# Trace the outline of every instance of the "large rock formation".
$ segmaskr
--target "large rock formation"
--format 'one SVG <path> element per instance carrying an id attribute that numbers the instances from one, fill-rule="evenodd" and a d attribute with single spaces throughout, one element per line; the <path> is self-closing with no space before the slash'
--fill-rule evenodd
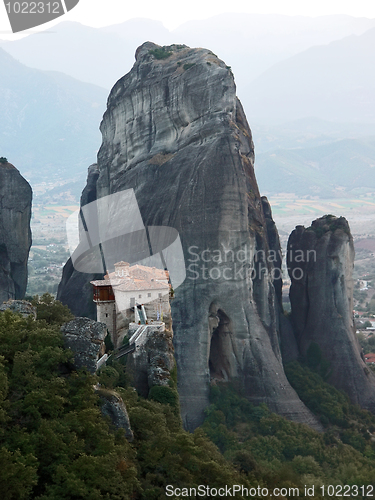
<path id="1" fill-rule="evenodd" d="M 0 163 L 0 304 L 9 299 L 24 299 L 27 283 L 27 264 L 29 252 L 31 245 L 31 232 L 30 228 L 32 193 L 31 187 L 14 166 L 3 159 Z"/>
<path id="2" fill-rule="evenodd" d="M 344 217 L 339 218 L 329 215 L 315 220 L 309 228 L 297 226 L 290 236 L 288 243 L 288 267 L 291 280 L 290 297 L 292 309 L 292 319 L 299 350 L 317 368 L 323 371 L 328 381 L 348 394 L 352 402 L 375 413 L 375 376 L 365 365 L 361 349 L 355 334 L 353 319 L 353 282 L 352 275 L 354 260 L 354 246 L 348 223 Z"/>
<path id="3" fill-rule="evenodd" d="M 134 189 L 145 226 L 167 226 L 175 228 L 180 234 L 186 262 L 187 274 L 185 282 L 177 289 L 172 306 L 175 354 L 177 360 L 180 401 L 185 428 L 193 429 L 203 421 L 203 409 L 208 405 L 210 383 L 237 381 L 246 396 L 255 403 L 265 402 L 273 410 L 293 420 L 316 425 L 315 419 L 302 403 L 287 381 L 282 367 L 279 343 L 276 301 L 272 272 L 275 262 L 269 255 L 267 224 L 253 169 L 254 153 L 252 138 L 241 104 L 237 98 L 233 75 L 229 67 L 208 50 L 175 45 L 163 48 L 148 42 L 137 49 L 133 70 L 116 83 L 108 99 L 108 107 L 101 125 L 103 141 L 98 157 L 99 176 L 96 184 L 97 198 L 128 189 Z M 59 290 L 60 300 L 72 293 L 76 282 L 65 278 Z"/>

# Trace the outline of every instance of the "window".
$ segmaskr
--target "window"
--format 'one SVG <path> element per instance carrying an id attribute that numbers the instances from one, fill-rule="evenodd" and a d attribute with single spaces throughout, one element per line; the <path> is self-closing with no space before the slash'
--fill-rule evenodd
<path id="1" fill-rule="evenodd" d="M 151 297 L 151 293 L 148 293 L 148 297 Z"/>
<path id="2" fill-rule="evenodd" d="M 130 307 L 134 307 L 135 305 L 135 297 L 131 297 L 130 300 Z"/>
<path id="3" fill-rule="evenodd" d="M 140 293 L 139 298 L 142 298 L 142 295 Z"/>
<path id="4" fill-rule="evenodd" d="M 108 316 L 107 312 L 105 316 L 108 317 Z"/>
<path id="5" fill-rule="evenodd" d="M 160 293 L 158 294 L 159 298 L 162 298 L 162 293 Z"/>

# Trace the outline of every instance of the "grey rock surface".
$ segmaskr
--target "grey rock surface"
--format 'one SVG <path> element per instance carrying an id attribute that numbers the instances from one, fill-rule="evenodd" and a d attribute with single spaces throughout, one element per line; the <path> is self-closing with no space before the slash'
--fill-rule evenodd
<path id="1" fill-rule="evenodd" d="M 365 365 L 359 343 L 356 337 L 353 318 L 353 281 L 354 249 L 353 240 L 347 220 L 343 217 L 325 216 L 314 221 L 310 227 L 297 226 L 290 236 L 288 243 L 288 266 L 291 279 L 290 298 L 292 309 L 292 321 L 300 353 L 304 356 L 308 355 L 310 345 L 315 351 L 315 356 L 320 356 L 329 363 L 327 370 L 327 380 L 337 388 L 346 392 L 353 403 L 375 412 L 375 376 Z"/>
<path id="2" fill-rule="evenodd" d="M 103 355 L 105 351 L 104 340 L 107 333 L 106 325 L 84 317 L 78 317 L 62 325 L 61 329 L 64 339 L 64 347 L 70 349 L 74 352 L 74 365 L 75 369 L 86 368 L 90 373 L 94 374 L 97 368 L 96 364 L 98 359 Z"/>
<path id="3" fill-rule="evenodd" d="M 21 314 L 24 317 L 32 316 L 35 320 L 37 317 L 37 308 L 27 301 L 23 300 L 15 300 L 11 299 L 3 303 L 0 307 L 0 311 L 10 310 L 13 312 Z"/>
<path id="4" fill-rule="evenodd" d="M 0 163 L 0 303 L 12 299 L 24 299 L 27 283 L 27 264 L 29 252 L 31 245 L 31 231 L 30 227 L 32 194 L 31 187 L 11 163 Z"/>
<path id="5" fill-rule="evenodd" d="M 278 231 L 272 216 L 272 208 L 266 196 L 262 196 L 261 199 L 266 225 L 267 237 L 269 248 L 269 259 L 273 265 L 273 282 L 275 293 L 280 309 L 282 309 L 282 251 Z"/>
<path id="6" fill-rule="evenodd" d="M 126 438 L 129 442 L 133 442 L 134 436 L 130 424 L 129 417 L 124 402 L 119 394 L 114 391 L 98 388 L 96 391 L 100 398 L 102 403 L 101 407 L 101 411 L 103 415 L 109 417 L 113 425 L 118 429 L 124 429 Z"/>
<path id="7" fill-rule="evenodd" d="M 233 75 L 229 67 L 209 50 L 177 46 L 162 48 L 148 41 L 136 50 L 136 61 L 132 70 L 115 84 L 108 99 L 108 107 L 101 124 L 103 140 L 98 156 L 99 175 L 96 186 L 98 198 L 130 188 L 134 189 L 145 226 L 167 226 L 175 228 L 180 233 L 187 269 L 186 280 L 175 292 L 172 308 L 175 354 L 178 370 L 178 384 L 183 422 L 187 429 L 193 429 L 202 423 L 205 408 L 209 403 L 209 383 L 239 381 L 247 397 L 255 403 L 267 403 L 271 409 L 291 419 L 318 427 L 313 416 L 302 403 L 286 379 L 281 361 L 275 290 L 271 273 L 274 263 L 268 260 L 269 248 L 266 219 L 253 169 L 254 151 L 251 133 L 240 102 L 237 98 Z M 63 288 L 72 289 L 68 279 Z"/>
<path id="8" fill-rule="evenodd" d="M 156 327 L 150 327 L 147 332 L 147 338 L 143 345 L 137 348 L 135 352 L 129 355 L 127 361 L 127 370 L 131 378 L 132 384 L 142 396 L 147 397 L 151 388 L 156 385 L 161 385 L 168 386 L 171 376 L 171 371 L 175 365 L 173 341 L 173 334 L 171 330 L 163 330 Z"/>
<path id="9" fill-rule="evenodd" d="M 281 344 L 280 345 L 283 363 L 285 364 L 289 362 L 299 360 L 300 354 L 297 343 L 290 317 L 283 314 L 282 312 L 279 317 L 280 334 Z"/>

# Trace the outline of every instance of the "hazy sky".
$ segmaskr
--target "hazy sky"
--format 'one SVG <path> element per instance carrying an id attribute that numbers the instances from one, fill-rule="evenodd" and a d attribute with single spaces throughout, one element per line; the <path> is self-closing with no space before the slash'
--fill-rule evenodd
<path id="1" fill-rule="evenodd" d="M 191 0 L 185 1 L 173 0 L 144 0 L 140 1 L 108 0 L 80 0 L 78 5 L 66 15 L 50 23 L 34 29 L 33 32 L 48 29 L 58 22 L 65 20 L 77 21 L 92 26 L 98 27 L 122 22 L 135 17 L 143 17 L 162 21 L 167 28 L 172 29 L 188 20 L 208 18 L 220 13 L 230 12 L 249 13 L 276 13 L 290 15 L 299 15 L 314 16 L 334 14 L 346 14 L 358 17 L 364 17 L 375 18 L 375 0 L 237 0 L 233 3 L 226 0 Z M 10 27 L 6 14 L 4 3 L 0 4 L 0 38 L 14 39 L 19 37 L 11 34 Z"/>
<path id="2" fill-rule="evenodd" d="M 203 19 L 219 13 L 231 12 L 262 13 L 277 13 L 291 15 L 300 15 L 313 16 L 329 14 L 347 14 L 359 17 L 375 17 L 375 0 L 237 0 L 233 3 L 226 0 L 196 0 L 182 1 L 163 0 L 159 1 L 151 0 L 146 0 L 135 2 L 129 2 L 122 0 L 80 0 L 79 4 L 71 13 L 72 18 L 94 26 L 102 26 L 117 23 L 135 17 L 145 17 L 162 20 L 166 27 L 174 28 L 186 21 L 192 19 Z"/>

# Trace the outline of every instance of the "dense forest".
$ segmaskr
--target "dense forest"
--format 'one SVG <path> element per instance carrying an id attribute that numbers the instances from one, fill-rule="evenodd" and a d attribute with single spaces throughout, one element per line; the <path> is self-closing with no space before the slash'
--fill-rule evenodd
<path id="1" fill-rule="evenodd" d="M 323 498 L 322 485 L 349 486 L 352 497 L 361 498 L 372 492 L 363 487 L 375 483 L 375 416 L 351 405 L 347 397 L 324 381 L 329 371 L 315 351 L 308 359 L 286 365 L 287 376 L 303 401 L 320 419 L 325 431 L 320 433 L 271 413 L 265 405 L 255 406 L 242 397 L 236 386 L 213 386 L 204 424 L 193 433 L 184 432 L 181 423 L 175 373 L 169 387 L 153 387 L 147 399 L 140 397 L 130 385 L 124 365 L 118 362 L 106 367 L 97 375 L 93 376 L 83 370 L 76 372 L 71 369 L 72 352 L 64 349 L 60 325 L 71 318 L 70 311 L 48 295 L 32 300 L 37 307 L 37 320 L 22 317 L 8 311 L 0 313 L 0 417 L 1 421 L 0 482 L 3 500 L 18 499 L 58 500 L 69 499 L 157 500 L 168 498 L 166 487 L 181 488 L 181 496 L 190 497 L 190 489 L 203 485 L 218 489 L 241 484 L 256 498 L 264 498 L 256 488 L 260 487 L 271 495 L 273 488 L 298 488 L 300 497 L 305 497 L 305 489 L 314 486 L 314 495 L 308 498 Z M 100 399 L 93 388 L 99 382 L 104 390 L 117 392 L 125 401 L 135 439 L 129 444 L 122 430 L 116 430 L 100 411 Z M 213 489 L 209 498 L 222 498 Z M 246 498 L 239 492 L 235 498 Z"/>

